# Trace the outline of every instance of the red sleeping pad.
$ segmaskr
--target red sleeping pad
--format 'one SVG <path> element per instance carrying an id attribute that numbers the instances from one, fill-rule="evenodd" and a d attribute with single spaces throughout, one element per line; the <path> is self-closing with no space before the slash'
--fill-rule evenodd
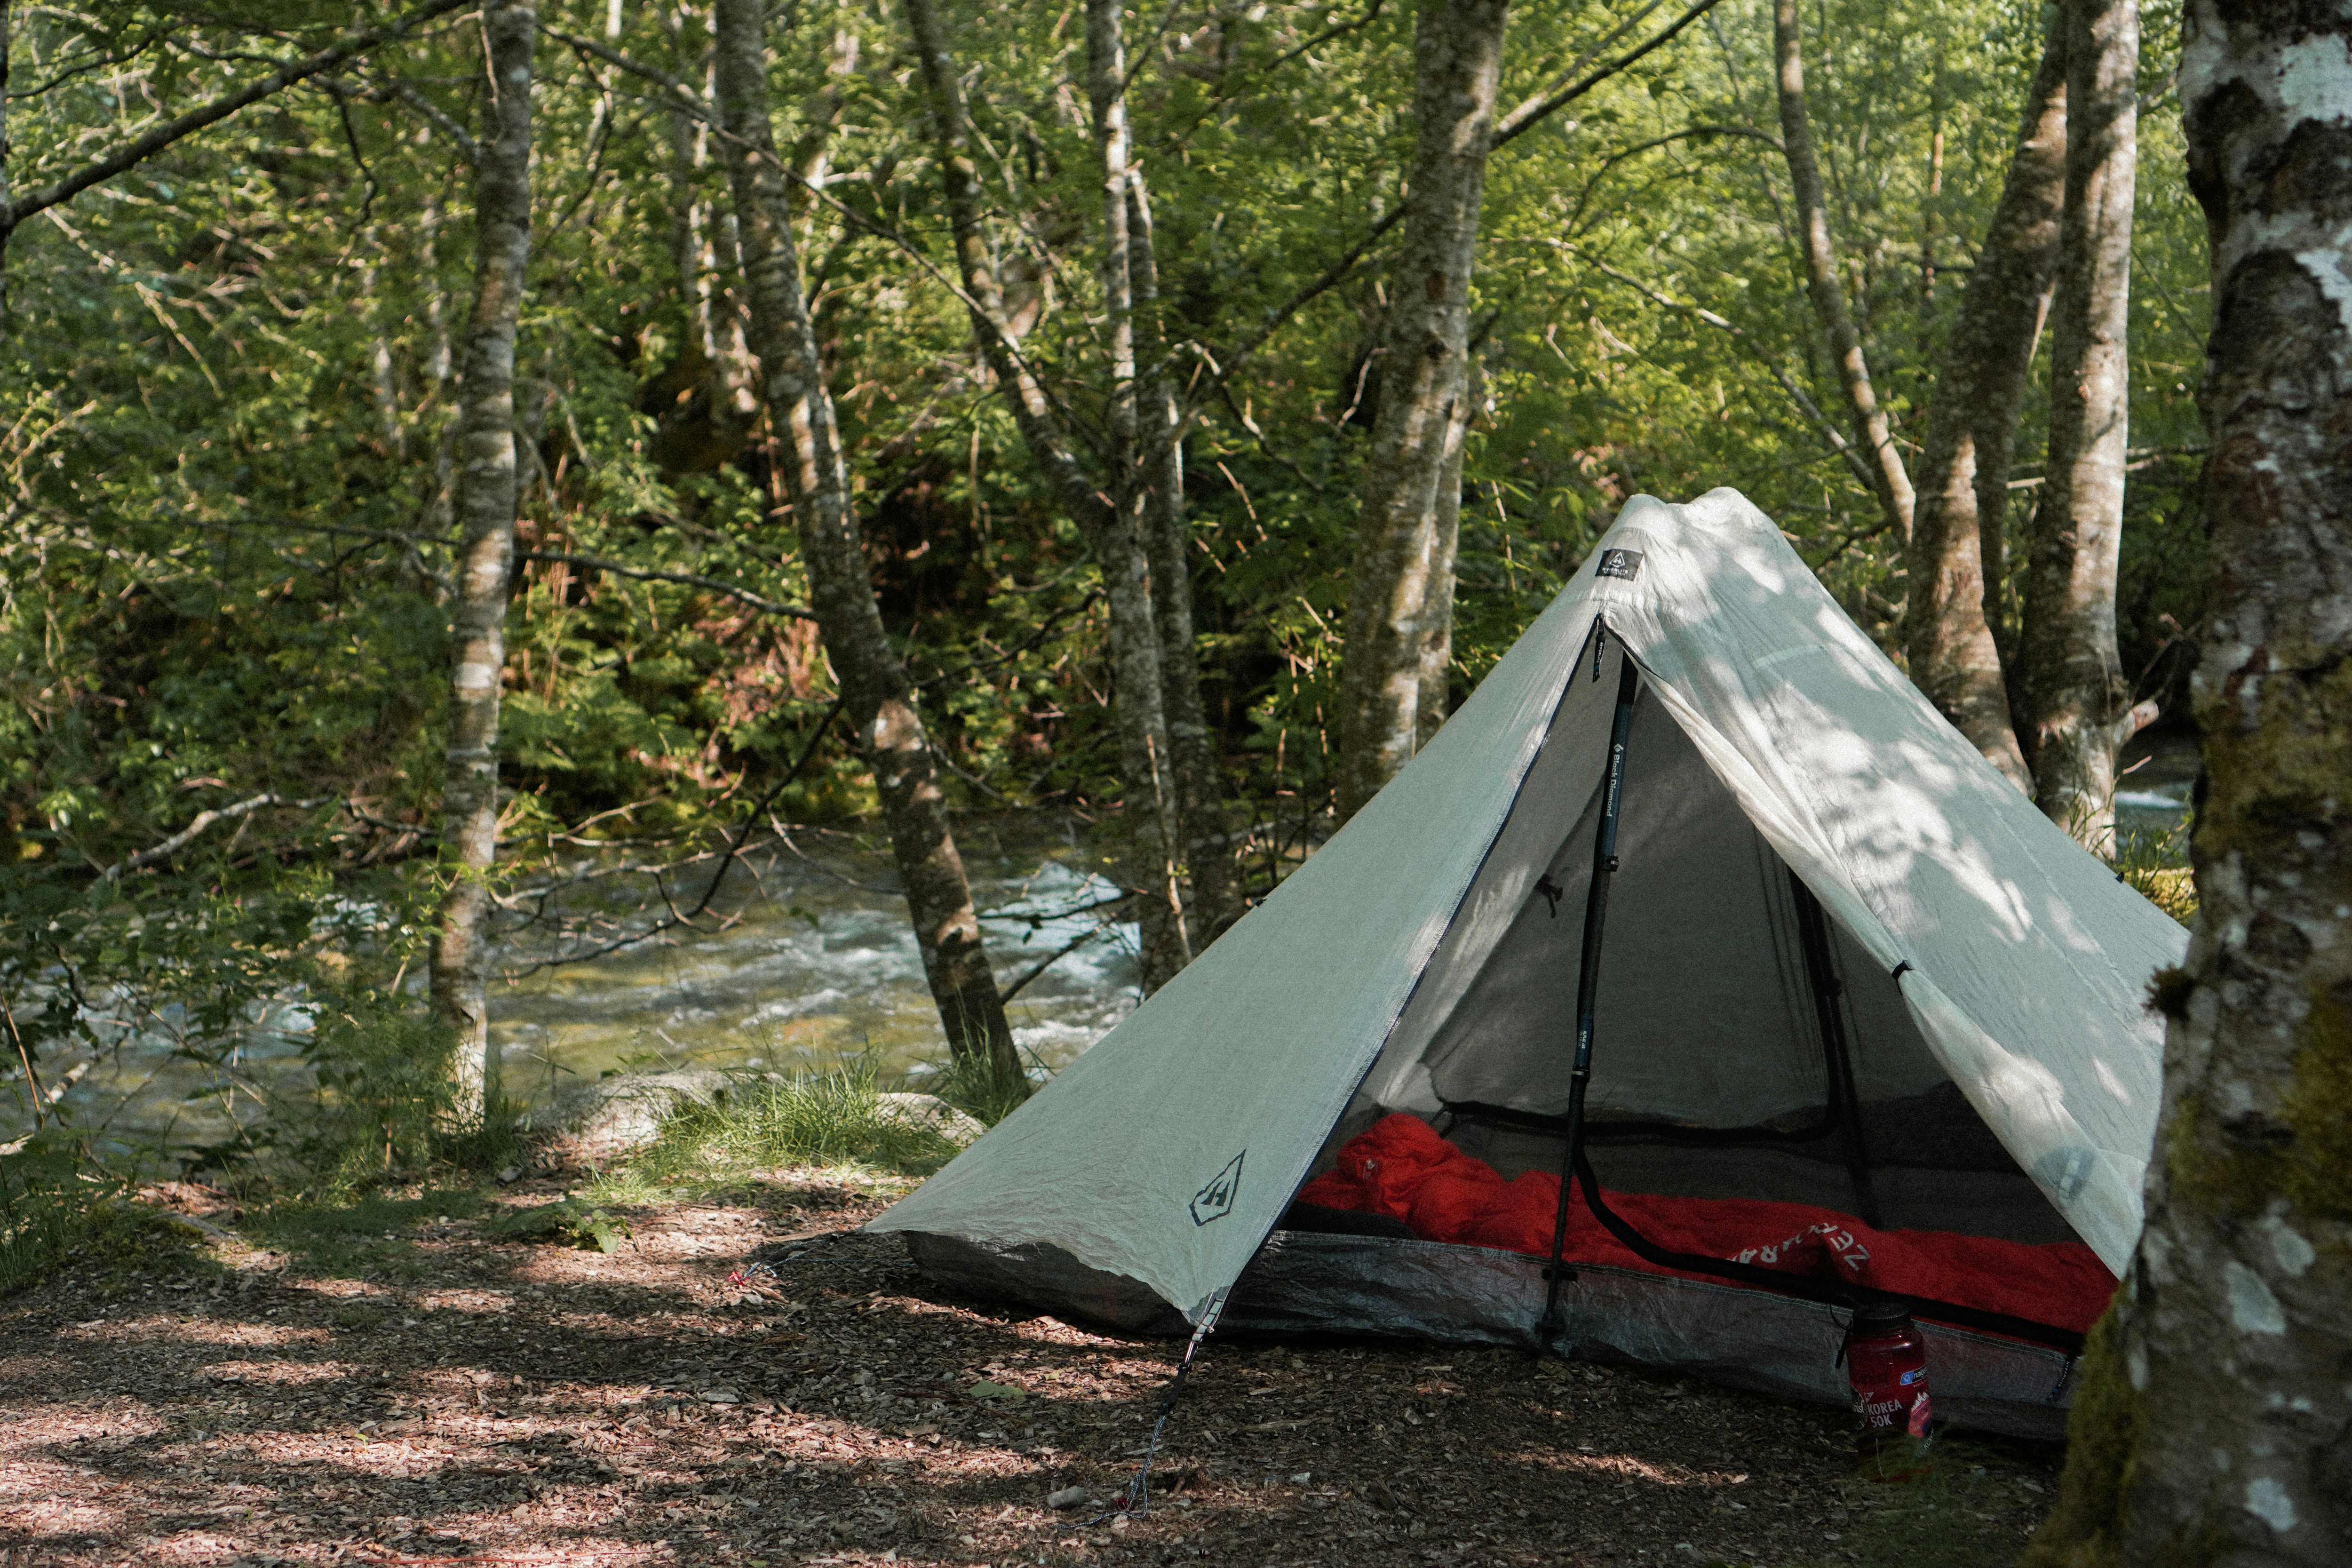
<path id="1" fill-rule="evenodd" d="M 2034 1245 L 1945 1232 L 1874 1229 L 1847 1215 L 1803 1205 L 1741 1199 L 1678 1198 L 1603 1191 L 1603 1202 L 1654 1247 L 1997 1312 L 2079 1332 L 2086 1331 L 2105 1309 L 2117 1283 L 2091 1249 L 2077 1242 Z M 1403 1222 L 1423 1239 L 1549 1256 L 1558 1209 L 1560 1182 L 1555 1173 L 1530 1171 L 1507 1183 L 1492 1167 L 1463 1152 L 1416 1117 L 1392 1113 L 1342 1147 L 1335 1166 L 1302 1189 L 1298 1201 L 1331 1208 L 1384 1214 Z M 1672 1274 L 1637 1258 L 1601 1227 L 1583 1203 L 1571 1203 L 1564 1257 L 1570 1261 Z"/>

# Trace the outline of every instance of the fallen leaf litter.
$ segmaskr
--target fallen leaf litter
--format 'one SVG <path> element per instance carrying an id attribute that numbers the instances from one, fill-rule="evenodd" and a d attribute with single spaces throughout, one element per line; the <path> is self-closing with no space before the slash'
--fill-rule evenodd
<path id="1" fill-rule="evenodd" d="M 774 1241 L 858 1222 L 882 1206 L 870 1194 L 783 1172 L 740 1205 L 690 1204 L 630 1216 L 635 1239 L 612 1256 L 487 1235 L 479 1223 L 420 1226 L 410 1278 L 301 1277 L 279 1258 L 218 1243 L 225 1279 L 137 1278 L 111 1295 L 101 1279 L 68 1275 L 8 1304 L 0 1378 L 0 1564 L 384 1563 L 863 1564 L 1412 1564 L 1840 1563 L 1881 1491 L 1849 1481 L 1844 1416 L 1650 1373 L 1424 1345 L 1210 1340 L 1156 1460 L 1149 1513 L 1105 1516 L 1130 1478 L 1181 1344 L 1110 1335 L 941 1289 L 908 1267 L 896 1240 L 853 1238 L 767 1276 L 726 1278 Z M 1999 1505 L 1949 1523 L 2016 1546 L 2049 1503 L 2049 1456 L 2018 1448 L 1985 1490 Z M 515 1182 L 501 1202 L 542 1203 L 550 1183 Z"/>

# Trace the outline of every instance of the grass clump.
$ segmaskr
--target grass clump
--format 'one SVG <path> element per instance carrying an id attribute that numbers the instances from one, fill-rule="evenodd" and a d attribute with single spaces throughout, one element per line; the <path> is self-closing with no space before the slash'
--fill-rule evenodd
<path id="1" fill-rule="evenodd" d="M 488 1224 L 487 1233 L 502 1237 L 556 1241 L 612 1255 L 634 1234 L 625 1223 L 602 1207 L 592 1206 L 578 1198 L 570 1198 L 510 1213 Z"/>
<path id="2" fill-rule="evenodd" d="M 873 1064 L 858 1061 L 774 1079 L 740 1080 L 710 1104 L 684 1103 L 669 1116 L 650 1145 L 593 1184 L 592 1201 L 625 1204 L 656 1201 L 678 1186 L 719 1188 L 760 1170 L 789 1165 L 820 1166 L 856 1179 L 919 1177 L 934 1173 L 960 1152 L 961 1145 L 939 1128 L 885 1099 Z"/>
<path id="3" fill-rule="evenodd" d="M 1029 1098 L 1035 1089 L 1025 1076 L 999 1073 L 984 1053 L 973 1053 L 953 1058 L 946 1068 L 921 1081 L 922 1091 L 932 1094 L 989 1127 L 996 1126 Z"/>
<path id="4" fill-rule="evenodd" d="M 1840 1500 L 1853 1510 L 1838 1527 L 1843 1536 L 1839 1556 L 1821 1560 L 1821 1568 L 1841 1563 L 1846 1568 L 2012 1568 L 2022 1544 L 2015 1520 L 2020 1501 L 2031 1499 L 2038 1508 L 2043 1495 L 2037 1490 L 2018 1495 L 2034 1445 L 1979 1436 L 1956 1437 L 1948 1434 L 1936 1438 L 1934 1469 L 1923 1479 L 1905 1485 L 1886 1485 L 1856 1479 L 1840 1489 Z"/>
<path id="5" fill-rule="evenodd" d="M 260 1241 L 287 1253 L 303 1270 L 334 1273 L 401 1267 L 408 1247 L 404 1230 L 442 1218 L 467 1218 L 481 1212 L 482 1194 L 471 1187 L 425 1187 L 415 1196 L 395 1196 L 382 1193 L 289 1199 L 253 1211 L 244 1227 Z"/>
<path id="6" fill-rule="evenodd" d="M 22 1289 L 70 1265 L 96 1265 L 101 1273 L 119 1275 L 152 1266 L 160 1253 L 186 1252 L 199 1233 L 171 1216 L 132 1200 L 130 1186 L 95 1162 L 83 1137 L 70 1129 L 48 1126 L 0 1149 L 0 1298 Z"/>
<path id="7" fill-rule="evenodd" d="M 2188 831 L 2185 826 L 2163 831 L 2122 831 L 2116 835 L 2114 865 L 2119 878 L 2183 926 L 2192 925 L 2199 903 L 2189 858 Z"/>
<path id="8" fill-rule="evenodd" d="M 93 1232 L 100 1205 L 120 1191 L 87 1167 L 76 1141 L 54 1127 L 32 1133 L 0 1155 L 0 1295 L 15 1291 L 59 1266 L 68 1254 Z"/>

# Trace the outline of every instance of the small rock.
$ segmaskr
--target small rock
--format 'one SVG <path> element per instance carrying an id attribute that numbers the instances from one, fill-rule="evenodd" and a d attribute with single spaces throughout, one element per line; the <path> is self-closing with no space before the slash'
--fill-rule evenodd
<path id="1" fill-rule="evenodd" d="M 984 1124 L 934 1095 L 916 1092 L 887 1092 L 877 1097 L 885 1119 L 917 1127 L 929 1126 L 960 1145 L 968 1145 L 987 1131 Z"/>
<path id="2" fill-rule="evenodd" d="M 582 1085 L 531 1110 L 530 1130 L 571 1132 L 584 1155 L 599 1157 L 651 1141 L 666 1119 L 686 1103 L 710 1104 L 726 1094 L 731 1083 L 729 1075 L 711 1068 L 690 1068 L 657 1073 L 625 1073 Z"/>
<path id="3" fill-rule="evenodd" d="M 1087 1501 L 1089 1494 L 1084 1486 L 1072 1486 L 1049 1492 L 1046 1501 L 1047 1507 L 1059 1510 L 1080 1507 Z"/>
<path id="4" fill-rule="evenodd" d="M 715 1405 L 732 1405 L 741 1403 L 742 1395 L 732 1388 L 719 1387 L 702 1391 L 698 1396 L 705 1403 Z"/>
<path id="5" fill-rule="evenodd" d="M 1304 1486 L 1309 1484 L 1312 1479 L 1312 1472 L 1300 1472 L 1290 1476 L 1289 1479 L 1292 1484 Z"/>
<path id="6" fill-rule="evenodd" d="M 494 1179 L 501 1186 L 511 1184 L 521 1179 L 525 1173 L 520 1166 L 511 1165 L 499 1172 Z"/>

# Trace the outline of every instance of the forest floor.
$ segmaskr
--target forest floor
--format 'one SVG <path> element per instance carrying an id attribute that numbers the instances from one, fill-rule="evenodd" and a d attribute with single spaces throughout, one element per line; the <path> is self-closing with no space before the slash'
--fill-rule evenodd
<path id="1" fill-rule="evenodd" d="M 1852 1479 L 1846 1415 L 1643 1373 L 1425 1345 L 1210 1340 L 1169 1425 L 1143 1518 L 1108 1516 L 1107 1502 L 1132 1475 L 1181 1346 L 1095 1332 L 942 1289 L 911 1268 L 895 1238 L 849 1238 L 740 1289 L 728 1277 L 764 1247 L 864 1220 L 903 1188 L 787 1170 L 740 1184 L 719 1201 L 677 1202 L 625 1215 L 632 1234 L 610 1254 L 499 1236 L 499 1215 L 560 1196 L 566 1175 L 241 1221 L 193 1188 L 165 1199 L 223 1227 L 193 1247 L 92 1259 L 0 1307 L 0 1564 L 636 1563 L 1058 1565 L 1139 1563 L 1443 1568 L 1477 1564 L 2007 1565 L 2054 1495 L 2054 1448 L 1948 1439 L 1930 1482 L 1895 1488 Z M 1099 1500 L 1054 1510 L 1047 1497 L 1077 1487 Z"/>

